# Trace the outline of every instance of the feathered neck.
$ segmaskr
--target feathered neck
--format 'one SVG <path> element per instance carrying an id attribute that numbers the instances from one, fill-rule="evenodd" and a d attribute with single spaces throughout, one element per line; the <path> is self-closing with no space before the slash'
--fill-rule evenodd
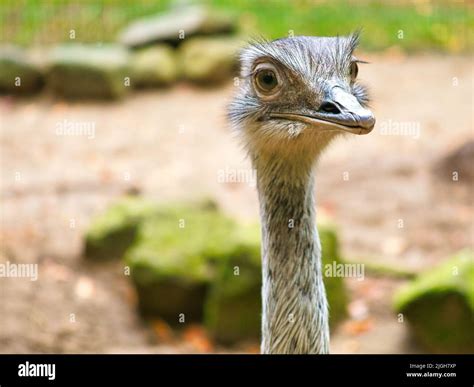
<path id="1" fill-rule="evenodd" d="M 259 196 L 262 227 L 262 272 L 263 276 L 262 301 L 262 353 L 328 353 L 329 337 L 327 302 L 322 278 L 321 261 L 321 248 L 315 221 L 314 178 L 313 168 L 314 160 L 286 160 L 280 157 L 266 156 L 252 157 L 253 164 L 257 171 L 257 185 Z"/>

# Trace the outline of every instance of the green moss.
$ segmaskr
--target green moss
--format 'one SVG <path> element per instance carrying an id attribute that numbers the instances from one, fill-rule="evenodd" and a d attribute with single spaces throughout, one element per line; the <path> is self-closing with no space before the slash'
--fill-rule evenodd
<path id="1" fill-rule="evenodd" d="M 177 323 L 180 314 L 184 314 L 186 321 L 201 321 L 203 306 L 207 291 L 221 263 L 226 257 L 234 255 L 240 247 L 236 244 L 237 228 L 232 220 L 221 213 L 212 205 L 182 205 L 161 207 L 155 216 L 147 218 L 140 228 L 137 238 L 125 258 L 131 269 L 132 278 L 138 292 L 140 310 L 147 315 L 157 315 L 172 323 Z"/>
<path id="2" fill-rule="evenodd" d="M 134 241 L 140 225 L 144 218 L 157 211 L 156 205 L 140 198 L 132 197 L 128 197 L 110 206 L 104 213 L 99 215 L 93 219 L 86 234 L 84 255 L 88 258 L 98 260 L 104 260 L 117 258 L 121 258 L 126 250 Z"/>
<path id="3" fill-rule="evenodd" d="M 472 252 L 465 251 L 458 254 L 436 268 L 426 273 L 422 274 L 416 279 L 399 290 L 395 295 L 394 302 L 396 310 L 404 315 L 410 326 L 414 335 L 425 347 L 434 352 L 461 352 L 470 353 L 474 352 L 474 260 Z"/>
<path id="4" fill-rule="evenodd" d="M 237 73 L 238 52 L 244 43 L 244 40 L 233 37 L 220 37 L 204 38 L 200 37 L 187 40 L 180 46 L 179 51 L 182 74 L 185 79 L 201 84 L 215 84 L 226 80 Z"/>
<path id="5" fill-rule="evenodd" d="M 8 46 L 6 47 L 0 47 L 0 92 L 2 92 L 17 94 L 29 94 L 38 91 L 44 83 L 43 76 L 39 68 L 35 66 L 24 52 L 16 47 Z"/>
<path id="6" fill-rule="evenodd" d="M 239 225 L 235 246 L 234 250 L 223 260 L 209 293 L 205 307 L 205 325 L 217 341 L 225 343 L 232 343 L 242 340 L 259 338 L 261 321 L 261 285 L 260 232 L 258 225 Z"/>
<path id="7" fill-rule="evenodd" d="M 325 276 L 324 280 L 329 306 L 329 322 L 332 329 L 342 320 L 347 316 L 347 305 L 348 301 L 346 291 L 342 277 L 332 276 L 331 277 Z M 337 264 L 343 263 L 340 256 L 338 239 L 336 230 L 331 224 L 321 224 L 318 228 L 322 249 L 322 265 L 332 265 L 334 261 Z"/>
<path id="8" fill-rule="evenodd" d="M 178 64 L 173 49 L 167 45 L 162 44 L 138 50 L 134 53 L 132 58 L 131 65 L 132 82 L 135 87 L 156 87 L 168 85 L 177 80 L 178 76 Z"/>
<path id="9" fill-rule="evenodd" d="M 56 47 L 52 52 L 51 59 L 51 65 L 49 69 L 47 82 L 49 87 L 58 95 L 67 98 L 85 98 L 114 99 L 122 97 L 129 91 L 124 78 L 128 77 L 129 56 L 128 51 L 120 46 L 111 44 L 99 46 L 79 44 L 70 44 Z"/>
<path id="10" fill-rule="evenodd" d="M 211 279 L 211 274 L 210 270 L 214 263 L 227 255 L 232 248 L 232 233 L 235 228 L 234 222 L 216 210 L 189 206 L 169 206 L 160 209 L 156 216 L 150 217 L 144 221 L 134 245 L 126 254 L 126 260 L 135 267 L 146 266 L 147 274 L 142 276 L 134 275 L 135 280 L 144 285 L 150 281 L 154 281 L 159 277 L 180 277 L 201 281 Z"/>

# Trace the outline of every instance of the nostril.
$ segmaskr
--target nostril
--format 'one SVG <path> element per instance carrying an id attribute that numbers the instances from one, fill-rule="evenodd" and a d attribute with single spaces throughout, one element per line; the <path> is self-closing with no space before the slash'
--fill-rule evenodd
<path id="1" fill-rule="evenodd" d="M 319 110 L 322 111 L 333 114 L 340 114 L 341 112 L 337 105 L 331 102 L 330 102 L 327 101 L 322 103 Z"/>

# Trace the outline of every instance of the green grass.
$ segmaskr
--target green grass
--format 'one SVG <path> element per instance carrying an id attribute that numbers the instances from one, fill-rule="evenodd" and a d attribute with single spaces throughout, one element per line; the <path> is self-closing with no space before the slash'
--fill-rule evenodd
<path id="1" fill-rule="evenodd" d="M 340 0 L 329 1 L 303 0 L 288 1 L 274 0 L 207 0 L 214 7 L 232 12 L 237 16 L 243 33 L 274 38 L 288 35 L 292 31 L 297 35 L 343 35 L 359 28 L 363 29 L 362 47 L 367 50 L 382 50 L 396 46 L 407 52 L 420 51 L 473 52 L 474 17 L 473 8 L 467 0 L 426 2 L 422 1 L 411 3 L 402 2 L 398 4 L 372 0 L 344 2 Z M 77 41 L 89 42 L 104 41 L 113 41 L 118 31 L 133 19 L 166 9 L 173 0 L 85 0 L 81 1 L 55 0 L 0 0 L 0 43 L 35 44 L 45 44 L 69 41 L 69 31 L 74 28 Z M 404 36 L 399 38 L 401 30 Z"/>

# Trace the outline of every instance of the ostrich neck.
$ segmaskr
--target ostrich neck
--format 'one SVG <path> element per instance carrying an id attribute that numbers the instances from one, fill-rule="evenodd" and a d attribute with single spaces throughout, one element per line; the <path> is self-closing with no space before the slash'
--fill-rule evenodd
<path id="1" fill-rule="evenodd" d="M 263 276 L 262 299 L 262 353 L 328 353 L 329 337 L 327 304 L 321 269 L 321 248 L 315 221 L 314 179 L 313 162 L 298 163 L 293 160 L 284 160 L 275 158 L 253 159 L 257 172 L 257 178 L 262 226 L 262 272 Z"/>

